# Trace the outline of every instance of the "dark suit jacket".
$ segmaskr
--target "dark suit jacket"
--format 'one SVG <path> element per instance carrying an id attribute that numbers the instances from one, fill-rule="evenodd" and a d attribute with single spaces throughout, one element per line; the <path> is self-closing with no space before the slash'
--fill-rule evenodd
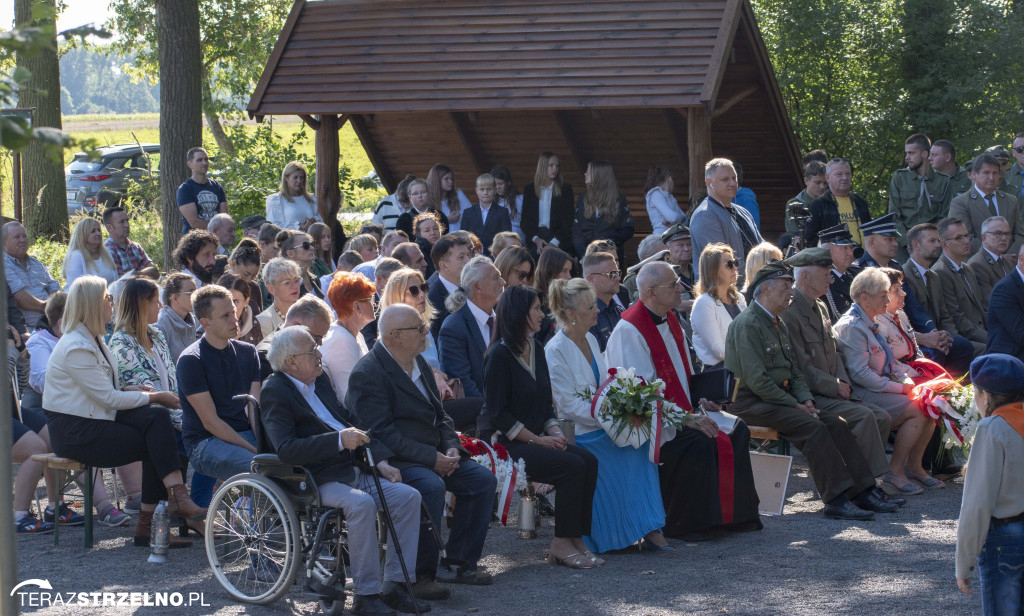
<path id="1" fill-rule="evenodd" d="M 483 252 L 485 256 L 490 256 L 489 248 L 495 235 L 499 232 L 512 230 L 510 214 L 506 208 L 493 203 L 488 211 L 486 222 L 482 222 L 482 211 L 479 205 L 474 205 L 462 213 L 461 229 L 475 233 L 483 245 Z"/>
<path id="2" fill-rule="evenodd" d="M 903 265 L 904 279 L 918 304 L 922 306 L 939 329 L 949 332 L 955 328 L 955 324 L 944 306 L 942 282 L 937 273 L 929 269 L 925 273 L 927 285 L 917 266 L 908 259 Z"/>
<path id="3" fill-rule="evenodd" d="M 983 353 L 987 335 L 985 317 L 986 304 L 981 297 L 981 287 L 969 266 L 962 267 L 963 276 L 956 273 L 951 262 L 943 254 L 930 269 L 937 274 L 941 282 L 944 309 L 952 318 L 956 330 L 948 330 L 950 334 L 958 334 L 970 340 L 975 347 L 975 353 Z"/>
<path id="4" fill-rule="evenodd" d="M 1014 267 L 1003 259 L 994 257 L 986 250 L 980 249 L 967 261 L 975 275 L 981 288 L 981 296 L 985 299 L 986 305 L 994 287 L 999 281 L 1009 273 L 1013 271 Z"/>
<path id="5" fill-rule="evenodd" d="M 448 318 L 441 328 L 438 340 L 438 352 L 442 369 L 448 377 L 461 379 L 466 397 L 484 397 L 484 358 L 489 341 L 483 339 L 478 325 L 471 311 L 468 299 L 466 304 Z"/>
<path id="6" fill-rule="evenodd" d="M 591 218 L 585 218 L 585 195 L 580 196 L 575 211 L 572 233 L 575 250 L 578 255 L 584 255 L 590 242 L 600 239 L 612 240 L 616 246 L 618 263 L 624 263 L 624 245 L 634 234 L 634 225 L 626 197 L 620 194 L 618 210 L 614 219 L 610 221 L 597 214 Z"/>
<path id="7" fill-rule="evenodd" d="M 260 394 L 261 417 L 265 433 L 283 463 L 305 466 L 319 484 L 337 481 L 347 483 L 355 478 L 356 460 L 351 450 L 339 450 L 338 431 L 322 421 L 302 396 L 292 381 L 284 373 L 274 372 L 265 383 Z M 342 425 L 365 428 L 365 424 L 338 401 L 327 375 L 323 372 L 315 383 L 315 392 L 320 401 Z M 369 446 L 376 460 L 387 460 L 392 454 L 379 439 L 371 439 Z"/>
<path id="8" fill-rule="evenodd" d="M 861 269 L 854 265 L 841 276 L 837 276 L 835 270 L 832 271 L 832 281 L 824 299 L 830 320 L 835 324 L 852 305 L 852 299 L 850 296 L 850 288 L 853 279 Z"/>
<path id="9" fill-rule="evenodd" d="M 533 253 L 533 237 L 536 236 L 550 242 L 554 237 L 559 240 L 559 248 L 571 255 L 574 251 L 572 240 L 572 230 L 575 206 L 572 186 L 566 183 L 562 183 L 560 196 L 552 196 L 550 219 L 550 226 L 546 228 L 539 227 L 539 199 L 533 182 L 524 188 L 523 197 L 521 227 L 527 238 L 527 244 Z"/>
<path id="10" fill-rule="evenodd" d="M 825 305 L 820 300 L 809 298 L 797 289 L 790 305 L 782 314 L 783 319 L 789 328 L 791 343 L 796 353 L 797 362 L 801 367 L 809 388 L 813 394 L 840 399 L 839 388 L 841 382 L 852 384 L 845 368 Z"/>
<path id="11" fill-rule="evenodd" d="M 950 204 L 949 217 L 963 220 L 971 234 L 971 253 L 977 252 L 981 247 L 981 231 L 982 223 L 993 215 L 982 195 L 972 186 L 968 191 L 954 198 Z M 1010 226 L 1011 235 L 1011 242 L 1008 252 L 1016 255 L 1024 239 L 1024 220 L 1021 209 L 1015 197 L 1009 193 L 997 190 L 994 198 L 999 214 L 1005 218 Z"/>
<path id="12" fill-rule="evenodd" d="M 987 319 L 987 342 L 986 353 L 1004 353 L 1012 355 L 1024 361 L 1024 284 L 1018 271 L 1013 271 L 997 283 L 989 300 Z"/>
<path id="13" fill-rule="evenodd" d="M 431 334 L 437 342 L 441 327 L 443 323 L 449 315 L 449 312 L 445 306 L 445 301 L 449 294 L 448 290 L 440 279 L 440 274 L 435 271 L 427 280 L 429 288 L 428 295 L 428 300 L 435 309 L 435 316 L 430 326 Z"/>
<path id="14" fill-rule="evenodd" d="M 462 447 L 450 417 L 444 412 L 430 367 L 420 355 L 415 359 L 421 373 L 427 377 L 422 379 L 429 397 L 423 395 L 379 340 L 370 351 L 356 362 L 351 375 L 345 404 L 370 427 L 372 438 L 380 441 L 391 453 L 389 463 L 400 470 L 415 466 L 434 467 L 437 453 L 456 448 L 468 457 L 468 452 Z"/>
<path id="15" fill-rule="evenodd" d="M 838 209 L 838 202 L 828 188 L 822 196 L 810 202 L 807 206 L 810 216 L 805 229 L 806 245 L 810 247 L 818 245 L 818 235 L 821 230 L 837 225 L 841 222 Z M 850 192 L 850 198 L 856 215 L 860 220 L 862 224 L 868 222 L 872 219 L 867 202 L 857 194 Z"/>

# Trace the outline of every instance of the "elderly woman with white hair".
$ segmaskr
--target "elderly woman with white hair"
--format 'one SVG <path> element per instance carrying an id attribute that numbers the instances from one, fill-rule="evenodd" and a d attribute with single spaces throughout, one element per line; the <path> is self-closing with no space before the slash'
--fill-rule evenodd
<path id="1" fill-rule="evenodd" d="M 889 471 L 882 479 L 903 494 L 914 495 L 924 491 L 914 480 L 929 488 L 943 487 L 943 483 L 930 475 L 922 466 L 922 457 L 935 426 L 908 397 L 914 386 L 910 376 L 917 376 L 912 368 L 896 359 L 888 343 L 881 333 L 875 319 L 885 313 L 889 301 L 890 279 L 880 268 L 867 268 L 855 277 L 851 285 L 850 294 L 855 304 L 833 325 L 855 395 L 886 410 L 892 419 L 892 427 L 897 433 Z"/>
<path id="2" fill-rule="evenodd" d="M 174 430 L 168 408 L 179 408 L 178 396 L 170 391 L 157 391 L 141 386 L 116 387 L 117 361 L 103 341 L 105 326 L 112 318 L 113 304 L 103 279 L 95 276 L 83 276 L 70 286 L 63 322 L 63 334 L 51 355 L 47 371 L 43 400 L 53 451 L 59 456 L 71 458 L 88 465 L 101 468 L 116 467 L 138 461 L 142 461 L 142 506 L 134 534 L 136 546 L 148 546 L 154 509 L 160 500 L 169 501 L 168 513 L 196 520 L 204 518 L 206 511 L 191 500 L 183 482 Z M 189 544 L 173 537 L 172 544 L 178 547 Z"/>
<path id="3" fill-rule="evenodd" d="M 292 260 L 282 257 L 275 257 L 264 266 L 262 276 L 273 301 L 263 312 L 255 317 L 264 336 L 274 333 L 284 321 L 289 308 L 298 300 L 302 286 L 302 273 L 298 265 Z"/>

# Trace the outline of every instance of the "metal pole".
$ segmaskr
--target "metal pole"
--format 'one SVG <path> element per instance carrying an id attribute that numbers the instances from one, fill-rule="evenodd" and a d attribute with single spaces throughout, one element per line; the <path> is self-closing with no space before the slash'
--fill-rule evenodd
<path id="1" fill-rule="evenodd" d="M 0 507 L 0 614 L 5 616 L 18 614 L 19 598 L 10 596 L 14 587 L 18 583 L 17 556 L 17 546 L 13 516 L 13 510 L 9 503 Z M 12 427 L 4 421 L 0 421 L 0 486 L 11 486 L 13 481 L 11 460 L 12 454 Z M 8 370 L 4 369 L 0 382 L 0 409 L 5 409 L 1 416 L 6 417 L 12 415 L 11 402 L 11 386 Z M 0 292 L 0 323 L 6 333 L 7 319 L 7 295 Z M 6 288 L 6 274 L 0 267 L 0 288 Z"/>

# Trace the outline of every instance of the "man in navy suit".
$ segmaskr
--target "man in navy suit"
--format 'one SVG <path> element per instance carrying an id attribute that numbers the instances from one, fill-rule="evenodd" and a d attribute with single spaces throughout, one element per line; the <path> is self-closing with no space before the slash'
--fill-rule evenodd
<path id="1" fill-rule="evenodd" d="M 1024 245 L 1018 253 L 1017 264 L 1013 271 L 999 281 L 994 287 L 989 299 L 987 319 L 988 324 L 986 353 L 1003 353 L 1012 355 L 1024 361 Z"/>
<path id="2" fill-rule="evenodd" d="M 441 328 L 438 340 L 438 351 L 442 369 L 450 377 L 458 377 L 461 381 L 467 397 L 483 397 L 483 372 L 484 356 L 497 327 L 494 309 L 506 283 L 488 257 L 478 256 L 469 261 L 463 269 L 461 279 L 461 288 L 448 298 L 449 309 L 455 309 Z"/>
<path id="3" fill-rule="evenodd" d="M 496 194 L 494 177 L 489 174 L 483 174 L 477 178 L 476 192 L 479 200 L 478 204 L 464 211 L 460 229 L 476 234 L 482 243 L 484 255 L 491 256 L 489 249 L 495 235 L 499 232 L 512 230 L 510 214 L 507 209 L 501 206 L 495 207 L 494 200 Z"/>
<path id="4" fill-rule="evenodd" d="M 495 499 L 496 478 L 481 465 L 465 460 L 468 455 L 442 406 L 431 369 L 420 354 L 425 348 L 428 331 L 417 311 L 404 303 L 387 306 L 380 316 L 380 337 L 374 347 L 354 364 L 345 405 L 367 422 L 372 432 L 393 454 L 388 461 L 401 472 L 403 482 L 419 491 L 435 527 L 443 518 L 444 496 L 446 489 L 456 496 L 454 516 L 446 548 L 447 559 L 458 564 L 454 575 L 440 578 L 444 582 L 479 585 L 492 584 L 493 578 L 478 568 Z M 417 586 L 432 586 L 437 572 L 439 549 L 429 530 L 421 529 L 416 568 Z M 416 589 L 417 597 L 429 599 L 427 594 Z"/>
<path id="5" fill-rule="evenodd" d="M 442 324 L 449 314 L 444 302 L 449 294 L 458 288 L 462 269 L 471 257 L 472 247 L 468 241 L 457 235 L 447 234 L 439 239 L 431 249 L 430 256 L 437 270 L 427 280 L 429 287 L 428 298 L 435 310 L 435 316 L 430 328 L 432 336 L 437 340 Z"/>
<path id="6" fill-rule="evenodd" d="M 274 371 L 261 391 L 261 417 L 268 437 L 283 463 L 306 466 L 316 481 L 323 506 L 343 508 L 349 532 L 348 550 L 351 562 L 355 596 L 353 610 L 355 614 L 393 614 L 392 609 L 412 613 L 414 601 L 403 584 L 403 571 L 395 550 L 388 549 L 382 582 L 376 528 L 378 503 L 380 498 L 368 469 L 357 461 L 353 450 L 365 444 L 373 454 L 381 476 L 381 489 L 388 504 L 407 571 L 413 572 L 417 557 L 421 498 L 417 489 L 402 483 L 402 473 L 387 462 L 393 454 L 379 439 L 372 440 L 358 427 L 362 422 L 339 403 L 327 375 L 323 372 L 318 344 L 305 326 L 291 326 L 277 332 L 267 355 Z M 419 611 L 428 611 L 429 605 L 420 603 Z"/>

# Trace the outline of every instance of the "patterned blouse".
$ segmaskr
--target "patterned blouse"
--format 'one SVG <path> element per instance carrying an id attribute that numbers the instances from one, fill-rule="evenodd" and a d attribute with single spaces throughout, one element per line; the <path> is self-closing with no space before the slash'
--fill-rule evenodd
<path id="1" fill-rule="evenodd" d="M 123 331 L 118 331 L 113 334 L 108 345 L 117 361 L 118 386 L 122 389 L 131 385 L 148 385 L 156 391 L 162 390 L 159 372 L 156 363 L 158 356 L 166 368 L 168 379 L 168 391 L 177 392 L 175 365 L 170 353 L 168 345 L 161 331 L 152 325 L 148 326 L 149 333 L 154 342 L 152 350 L 147 351 L 136 338 Z"/>
<path id="2" fill-rule="evenodd" d="M 879 328 L 879 332 L 884 338 L 898 363 L 905 364 L 922 356 L 914 336 L 914 331 L 903 311 L 899 310 L 896 314 L 886 312 L 876 317 L 875 322 Z M 908 365 L 902 366 L 910 376 L 918 376 L 917 371 Z"/>

